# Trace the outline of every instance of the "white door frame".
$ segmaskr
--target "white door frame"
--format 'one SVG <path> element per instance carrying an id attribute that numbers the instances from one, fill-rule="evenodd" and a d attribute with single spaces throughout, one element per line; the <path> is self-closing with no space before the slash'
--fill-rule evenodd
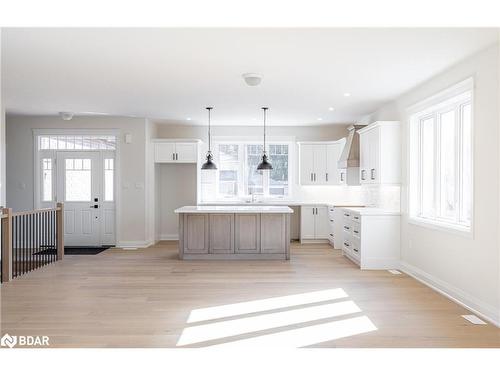
<path id="1" fill-rule="evenodd" d="M 40 173 L 40 163 L 41 163 L 38 140 L 38 136 L 45 135 L 55 136 L 76 135 L 81 135 L 92 136 L 99 135 L 116 136 L 115 161 L 115 244 L 120 243 L 121 235 L 121 187 L 121 159 L 120 155 L 121 151 L 121 130 L 116 128 L 106 129 L 78 129 L 56 128 L 38 128 L 32 129 L 33 135 L 33 175 L 34 186 L 33 191 L 33 200 L 35 209 L 41 208 Z M 56 186 L 57 181 L 53 179 L 53 186 Z M 51 150 L 54 154 L 54 158 L 57 150 Z"/>

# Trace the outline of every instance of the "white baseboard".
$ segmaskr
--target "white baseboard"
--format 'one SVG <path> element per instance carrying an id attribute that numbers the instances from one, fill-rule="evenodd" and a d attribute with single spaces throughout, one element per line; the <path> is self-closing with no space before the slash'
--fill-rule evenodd
<path id="1" fill-rule="evenodd" d="M 116 245 L 117 248 L 146 248 L 150 246 L 154 245 L 154 241 L 118 241 Z"/>
<path id="2" fill-rule="evenodd" d="M 161 234 L 159 237 L 160 242 L 161 241 L 174 240 L 179 240 L 179 238 L 178 234 Z"/>
<path id="3" fill-rule="evenodd" d="M 420 269 L 405 262 L 401 261 L 400 270 L 448 298 L 498 327 L 500 327 L 500 318 L 499 313 L 494 306 L 479 300 L 475 297 L 464 291 L 451 285 L 450 284 L 431 275 Z"/>

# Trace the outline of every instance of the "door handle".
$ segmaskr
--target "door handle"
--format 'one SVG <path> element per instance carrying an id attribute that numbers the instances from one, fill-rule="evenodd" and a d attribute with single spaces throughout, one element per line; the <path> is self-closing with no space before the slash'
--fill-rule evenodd
<path id="1" fill-rule="evenodd" d="M 175 153 L 173 153 L 172 156 L 172 160 L 175 160 Z"/>

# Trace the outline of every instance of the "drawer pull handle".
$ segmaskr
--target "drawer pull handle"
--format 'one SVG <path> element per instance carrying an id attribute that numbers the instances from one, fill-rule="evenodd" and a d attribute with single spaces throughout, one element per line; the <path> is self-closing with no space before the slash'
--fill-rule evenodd
<path id="1" fill-rule="evenodd" d="M 344 244 L 346 247 L 350 247 L 350 245 L 348 243 L 344 242 Z"/>
<path id="2" fill-rule="evenodd" d="M 349 230 L 350 228 L 351 227 L 345 226 L 344 225 L 344 229 Z"/>
<path id="3" fill-rule="evenodd" d="M 345 213 L 344 216 L 349 217 L 350 217 L 350 214 Z"/>
<path id="4" fill-rule="evenodd" d="M 359 234 L 359 231 L 355 230 L 354 229 L 354 233 Z"/>
<path id="5" fill-rule="evenodd" d="M 358 216 L 354 216 L 354 219 L 359 220 L 359 217 Z"/>
<path id="6" fill-rule="evenodd" d="M 371 169 L 371 180 L 375 180 L 375 169 Z"/>
<path id="7" fill-rule="evenodd" d="M 359 250 L 355 248 L 353 248 L 353 252 L 354 250 L 357 254 L 359 251 Z"/>
<path id="8" fill-rule="evenodd" d="M 335 220 L 330 219 L 330 222 L 333 222 Z"/>

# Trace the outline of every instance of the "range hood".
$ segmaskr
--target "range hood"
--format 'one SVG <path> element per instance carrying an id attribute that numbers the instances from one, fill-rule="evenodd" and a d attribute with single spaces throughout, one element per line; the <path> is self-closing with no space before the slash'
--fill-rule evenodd
<path id="1" fill-rule="evenodd" d="M 362 128 L 367 125 L 352 125 L 348 127 L 349 134 L 348 134 L 345 145 L 341 155 L 338 161 L 338 168 L 347 170 L 345 176 L 347 185 L 360 185 L 359 177 L 360 155 L 359 135 L 356 131 Z"/>

